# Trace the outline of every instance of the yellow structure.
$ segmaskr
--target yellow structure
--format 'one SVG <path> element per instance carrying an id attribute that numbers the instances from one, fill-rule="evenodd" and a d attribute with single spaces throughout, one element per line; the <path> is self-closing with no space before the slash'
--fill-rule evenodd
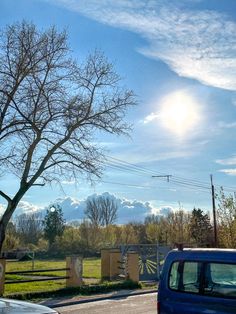
<path id="1" fill-rule="evenodd" d="M 136 252 L 128 252 L 127 255 L 127 275 L 128 279 L 129 279 L 135 282 L 139 282 L 139 254 Z"/>
<path id="2" fill-rule="evenodd" d="M 6 260 L 4 259 L 0 259 L 0 295 L 3 295 L 4 291 L 5 277 L 5 272 Z"/>
<path id="3" fill-rule="evenodd" d="M 66 281 L 66 286 L 69 287 L 74 287 L 81 286 L 82 284 L 83 263 L 83 260 L 81 256 L 71 256 L 66 258 L 66 268 L 68 268 L 66 274 L 69 278 Z"/>
<path id="4" fill-rule="evenodd" d="M 110 249 L 102 249 L 101 252 L 101 279 L 104 280 L 109 280 L 110 278 Z"/>
<path id="5" fill-rule="evenodd" d="M 139 281 L 139 254 L 136 252 L 128 252 L 127 255 L 127 259 L 125 263 L 122 263 L 122 254 L 120 250 L 118 249 L 102 249 L 101 252 L 101 276 L 102 280 L 110 280 L 117 279 L 118 275 L 119 276 L 121 277 L 122 269 L 123 268 L 125 275 L 124 275 L 126 280 L 127 279 L 137 282 Z"/>
<path id="6" fill-rule="evenodd" d="M 120 251 L 121 250 L 111 250 L 110 253 L 110 280 L 116 279 L 119 275 L 121 271 L 120 269 L 121 265 L 122 255 Z"/>

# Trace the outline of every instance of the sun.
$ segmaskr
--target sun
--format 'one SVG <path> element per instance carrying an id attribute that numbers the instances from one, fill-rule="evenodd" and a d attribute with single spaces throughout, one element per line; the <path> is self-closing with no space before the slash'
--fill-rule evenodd
<path id="1" fill-rule="evenodd" d="M 165 127 L 177 135 L 182 136 L 187 135 L 188 132 L 194 129 L 197 125 L 200 119 L 199 106 L 197 102 L 191 95 L 184 91 L 179 91 L 170 94 L 163 98 L 161 103 L 161 107 L 160 116 L 163 126 Z"/>

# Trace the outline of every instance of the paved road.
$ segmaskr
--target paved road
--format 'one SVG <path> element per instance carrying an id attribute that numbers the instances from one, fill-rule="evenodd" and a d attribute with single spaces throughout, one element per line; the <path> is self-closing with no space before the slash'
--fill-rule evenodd
<path id="1" fill-rule="evenodd" d="M 82 304 L 65 307 L 61 307 L 57 309 L 62 314 L 94 314 L 92 313 L 101 314 L 139 314 L 143 313 L 148 314 L 157 314 L 156 305 L 156 293 L 151 294 L 141 295 L 135 296 L 125 297 L 117 299 L 113 299 Z"/>

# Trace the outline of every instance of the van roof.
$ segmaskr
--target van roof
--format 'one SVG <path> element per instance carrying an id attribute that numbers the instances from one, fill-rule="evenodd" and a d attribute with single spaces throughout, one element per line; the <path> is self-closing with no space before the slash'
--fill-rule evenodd
<path id="1" fill-rule="evenodd" d="M 185 248 L 182 250 L 175 249 L 171 251 L 170 251 L 168 255 L 168 259 L 172 260 L 183 260 L 183 259 L 195 261 L 199 260 L 200 261 L 224 262 L 225 261 L 232 263 L 236 263 L 236 249 L 230 249 L 208 248 Z"/>
<path id="2" fill-rule="evenodd" d="M 190 251 L 197 252 L 195 251 L 204 252 L 216 252 L 225 253 L 227 252 L 236 253 L 236 249 L 232 249 L 218 248 L 183 248 L 183 250 L 175 249 L 171 250 L 174 251 Z"/>

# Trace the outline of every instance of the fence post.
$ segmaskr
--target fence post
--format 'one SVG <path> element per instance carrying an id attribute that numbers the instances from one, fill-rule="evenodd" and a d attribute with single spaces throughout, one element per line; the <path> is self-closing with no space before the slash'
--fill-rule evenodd
<path id="1" fill-rule="evenodd" d="M 4 258 L 0 258 L 0 295 L 3 295 L 4 291 L 5 279 L 5 274 L 6 260 Z"/>
<path id="2" fill-rule="evenodd" d="M 110 280 L 117 278 L 117 277 L 120 273 L 120 264 L 122 255 L 120 251 L 121 250 L 110 250 Z"/>
<path id="3" fill-rule="evenodd" d="M 109 280 L 110 278 L 110 249 L 102 249 L 101 252 L 101 279 L 104 280 Z"/>
<path id="4" fill-rule="evenodd" d="M 135 282 L 139 282 L 139 254 L 136 252 L 127 252 L 127 275 L 128 279 L 129 279 Z"/>
<path id="5" fill-rule="evenodd" d="M 68 268 L 67 272 L 66 270 L 66 275 L 70 278 L 66 279 L 66 286 L 69 287 L 74 287 L 81 286 L 82 284 L 83 263 L 83 260 L 81 256 L 70 256 L 66 258 L 66 268 Z"/>

